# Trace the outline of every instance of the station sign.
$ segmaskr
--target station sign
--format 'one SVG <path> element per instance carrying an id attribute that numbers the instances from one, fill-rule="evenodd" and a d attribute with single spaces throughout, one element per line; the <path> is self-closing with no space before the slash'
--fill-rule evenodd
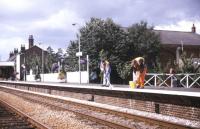
<path id="1" fill-rule="evenodd" d="M 77 57 L 82 56 L 82 52 L 77 52 L 76 55 Z"/>

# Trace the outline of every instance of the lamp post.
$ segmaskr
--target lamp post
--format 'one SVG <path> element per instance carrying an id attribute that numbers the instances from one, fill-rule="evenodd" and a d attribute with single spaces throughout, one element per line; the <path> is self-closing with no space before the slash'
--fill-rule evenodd
<path id="1" fill-rule="evenodd" d="M 42 80 L 44 83 L 44 54 L 43 50 L 42 43 L 39 43 L 40 46 L 41 44 L 42 54 Z"/>
<path id="2" fill-rule="evenodd" d="M 86 83 L 90 83 L 89 80 L 89 56 L 88 55 L 86 56 L 87 62 L 87 68 L 88 78 L 88 82 Z"/>
<path id="3" fill-rule="evenodd" d="M 24 81 L 26 81 L 26 64 L 25 66 L 26 62 L 25 57 L 25 52 L 24 54 Z"/>
<path id="4" fill-rule="evenodd" d="M 21 53 L 20 52 L 20 65 L 21 65 L 20 68 L 20 80 L 23 79 L 23 81 L 26 81 L 26 69 L 25 62 L 26 64 L 25 59 L 25 52 Z M 23 64 L 22 65 L 21 62 L 23 60 Z M 22 72 L 23 75 L 21 75 Z M 21 57 L 22 59 L 21 61 Z"/>
<path id="5" fill-rule="evenodd" d="M 42 47 L 42 71 L 43 77 L 42 81 L 44 82 L 44 52 Z"/>
<path id="6" fill-rule="evenodd" d="M 82 56 L 82 52 L 80 50 L 80 34 L 78 34 L 78 40 L 79 46 L 79 50 L 76 54 L 77 57 L 78 55 L 79 59 L 78 63 L 79 65 L 79 82 L 81 85 L 81 71 L 80 58 Z M 74 26 L 75 26 L 78 24 L 76 23 L 71 24 Z"/>

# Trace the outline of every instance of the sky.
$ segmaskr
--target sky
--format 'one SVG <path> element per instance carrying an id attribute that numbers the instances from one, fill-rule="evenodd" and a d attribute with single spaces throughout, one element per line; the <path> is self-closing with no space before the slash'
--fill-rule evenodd
<path id="1" fill-rule="evenodd" d="M 10 52 L 17 48 L 19 51 L 22 43 L 28 48 L 28 39 L 29 35 L 33 35 L 35 42 L 34 44 L 44 49 L 45 49 L 50 45 L 56 52 L 58 48 L 66 49 L 70 41 L 76 39 L 76 34 L 79 28 L 89 21 L 91 17 L 102 18 L 100 19 L 112 18 L 114 22 L 124 27 L 130 26 L 142 20 L 148 22 L 148 24 L 153 26 L 159 30 L 164 30 L 185 31 L 187 32 L 191 31 L 192 24 L 195 24 L 197 33 L 200 34 L 200 0 L 0 0 L 0 28 L 1 32 L 0 37 L 0 60 L 3 61 L 7 60 Z M 77 23 L 77 26 L 72 26 L 73 23 Z"/>

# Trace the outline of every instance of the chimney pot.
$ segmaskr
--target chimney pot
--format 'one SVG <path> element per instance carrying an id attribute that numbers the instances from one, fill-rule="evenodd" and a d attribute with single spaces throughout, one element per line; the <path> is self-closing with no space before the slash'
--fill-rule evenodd
<path id="1" fill-rule="evenodd" d="M 32 46 L 33 48 L 34 42 L 34 40 L 33 35 L 29 35 L 29 50 Z"/>
<path id="2" fill-rule="evenodd" d="M 21 45 L 21 53 L 24 53 L 25 51 L 25 45 Z"/>
<path id="3" fill-rule="evenodd" d="M 194 24 L 193 23 L 192 29 L 192 33 L 196 33 L 196 28 Z"/>

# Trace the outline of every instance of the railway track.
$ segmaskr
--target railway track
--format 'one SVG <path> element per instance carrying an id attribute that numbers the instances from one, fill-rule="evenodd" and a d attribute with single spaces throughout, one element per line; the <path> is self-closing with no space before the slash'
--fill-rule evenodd
<path id="1" fill-rule="evenodd" d="M 146 128 L 155 128 L 155 129 L 159 128 L 166 129 L 164 128 L 171 129 L 178 128 L 184 129 L 189 128 L 182 125 L 178 125 L 174 123 L 170 123 L 153 119 L 145 118 L 146 117 L 135 116 L 131 114 L 119 112 L 103 108 L 96 107 L 68 101 L 56 98 L 50 97 L 50 95 L 43 96 L 38 94 L 24 92 L 22 91 L 7 89 L 2 89 L 6 92 L 14 94 L 27 100 L 32 102 L 41 104 L 52 107 L 52 108 L 60 110 L 66 110 L 74 113 L 79 116 L 80 116 L 85 119 L 86 118 L 90 120 L 103 125 L 110 128 L 131 129 L 135 128 L 138 129 L 145 127 Z"/>
<path id="2" fill-rule="evenodd" d="M 37 121 L 33 119 L 17 109 L 10 105 L 4 101 L 2 100 L 0 100 L 0 129 L 49 129 L 49 128 Z"/>

